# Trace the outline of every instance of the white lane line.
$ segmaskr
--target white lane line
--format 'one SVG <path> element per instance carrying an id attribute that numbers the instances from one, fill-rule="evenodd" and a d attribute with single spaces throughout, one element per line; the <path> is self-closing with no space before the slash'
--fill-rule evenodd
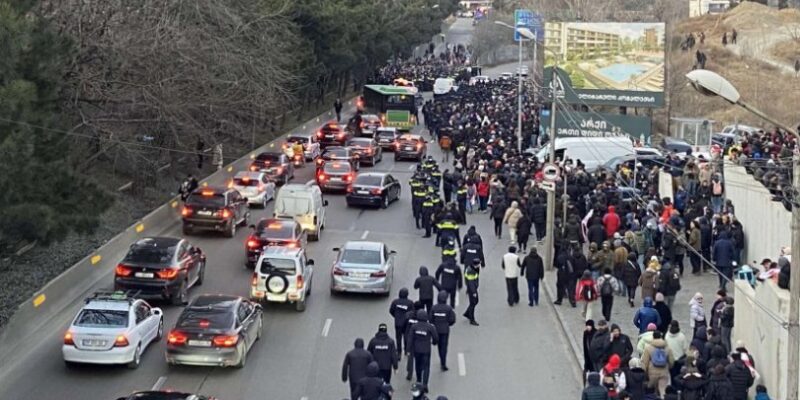
<path id="1" fill-rule="evenodd" d="M 167 379 L 167 377 L 166 376 L 162 376 L 160 377 L 159 377 L 155 384 L 153 386 L 151 390 L 154 391 L 159 391 L 163 386 Z"/>
<path id="2" fill-rule="evenodd" d="M 416 165 L 413 165 L 413 164 L 409 166 L 408 169 L 410 171 L 415 169 L 416 167 Z"/>
<path id="3" fill-rule="evenodd" d="M 331 318 L 327 318 L 325 322 L 322 331 L 322 335 L 323 337 L 327 337 L 331 328 L 332 320 Z"/>
<path id="4" fill-rule="evenodd" d="M 459 305 L 459 292 L 457 289 L 455 296 L 455 303 L 456 309 Z"/>
<path id="5" fill-rule="evenodd" d="M 459 376 L 464 376 L 466 375 L 466 371 L 465 358 L 463 353 L 458 353 L 458 364 Z"/>
<path id="6" fill-rule="evenodd" d="M 308 400 L 308 397 L 304 397 L 306 396 L 302 397 L 301 396 L 300 400 Z"/>
<path id="7" fill-rule="evenodd" d="M 361 241 L 362 240 L 366 239 L 369 234 L 369 230 L 365 230 L 361 237 Z"/>

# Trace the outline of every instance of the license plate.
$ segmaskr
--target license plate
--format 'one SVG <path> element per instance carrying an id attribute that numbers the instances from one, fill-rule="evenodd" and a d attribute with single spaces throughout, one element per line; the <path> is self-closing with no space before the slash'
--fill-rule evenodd
<path id="1" fill-rule="evenodd" d="M 365 190 L 360 190 L 356 192 L 359 194 L 369 194 L 369 191 Z"/>
<path id="2" fill-rule="evenodd" d="M 341 181 L 341 178 L 336 177 L 332 177 L 330 180 L 334 182 L 338 182 Z"/>
<path id="3" fill-rule="evenodd" d="M 211 345 L 211 341 L 207 340 L 188 340 L 188 344 L 189 346 L 200 347 L 210 347 Z"/>
<path id="4" fill-rule="evenodd" d="M 154 277 L 154 273 L 148 272 L 137 272 L 136 274 L 135 272 L 135 277 L 140 278 L 152 278 Z"/>
<path id="5" fill-rule="evenodd" d="M 404 149 L 404 150 L 411 151 L 413 150 L 413 146 L 406 146 Z"/>
<path id="6" fill-rule="evenodd" d="M 356 278 L 366 278 L 370 277 L 370 274 L 368 273 L 350 273 L 349 276 Z"/>
<path id="7" fill-rule="evenodd" d="M 92 339 L 83 339 L 82 341 L 82 345 L 88 347 L 101 347 L 106 346 L 107 342 L 106 340 Z"/>
<path id="8" fill-rule="evenodd" d="M 325 135 L 325 138 L 328 139 L 333 139 L 334 137 L 334 135 Z"/>
<path id="9" fill-rule="evenodd" d="M 198 215 L 206 216 L 210 216 L 214 213 L 211 211 L 198 211 Z"/>

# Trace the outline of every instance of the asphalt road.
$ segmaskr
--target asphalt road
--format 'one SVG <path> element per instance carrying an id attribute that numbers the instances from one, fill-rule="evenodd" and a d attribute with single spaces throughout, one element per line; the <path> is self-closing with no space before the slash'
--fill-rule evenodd
<path id="1" fill-rule="evenodd" d="M 356 337 L 371 338 L 382 321 L 391 324 L 388 306 L 402 286 L 412 287 L 420 264 L 435 269 L 441 256 L 431 240 L 422 238 L 411 217 L 410 194 L 406 183 L 415 164 L 411 162 L 394 162 L 391 153 L 386 153 L 384 160 L 375 167 L 363 169 L 390 172 L 404 183 L 402 199 L 385 210 L 346 208 L 343 195 L 329 194 L 328 219 L 321 240 L 308 245 L 309 257 L 316 261 L 312 282 L 312 292 L 306 312 L 298 313 L 290 306 L 268 306 L 265 310 L 264 335 L 248 354 L 248 366 L 242 370 L 208 367 L 168 367 L 164 360 L 164 340 L 147 348 L 138 371 L 123 367 L 90 366 L 68 369 L 63 364 L 60 349 L 63 332 L 81 304 L 77 302 L 62 315 L 44 325 L 15 360 L 3 360 L 13 364 L 13 370 L 0 378 L 0 396 L 3 400 L 46 399 L 102 400 L 111 399 L 156 386 L 165 389 L 202 393 L 229 400 L 274 399 L 340 399 L 349 396 L 348 386 L 340 380 L 342 359 Z M 431 395 L 446 394 L 450 399 L 527 398 L 577 398 L 579 391 L 578 375 L 559 330 L 552 307 L 544 297 L 539 308 L 530 308 L 524 304 L 510 309 L 505 302 L 505 284 L 499 261 L 508 244 L 493 238 L 490 220 L 486 214 L 476 214 L 468 217 L 484 238 L 487 266 L 482 275 L 477 319 L 482 326 L 473 328 L 462 316 L 466 300 L 463 292 L 459 294 L 458 321 L 452 331 L 449 352 L 449 372 L 440 372 L 437 361 L 432 361 Z M 329 294 L 330 270 L 335 254 L 332 250 L 346 241 L 360 239 L 383 241 L 398 253 L 392 298 Z M 192 298 L 202 292 L 247 295 L 252 272 L 244 267 L 244 243 L 249 231 L 243 228 L 231 240 L 215 235 L 194 236 L 189 239 L 207 252 L 208 261 L 204 286 L 189 291 Z M 400 372 L 392 380 L 399 400 L 408 396 L 410 386 Z M 155 303 L 165 310 L 166 328 L 173 327 L 181 308 Z M 296 181 L 304 182 L 312 178 L 313 169 L 309 166 L 296 172 Z M 272 204 L 265 210 L 253 210 L 251 221 L 272 215 Z M 180 226 L 176 224 L 162 234 L 180 237 Z M 438 145 L 429 147 L 429 153 L 439 157 Z M 109 280 L 101 286 L 108 288 L 113 283 Z"/>

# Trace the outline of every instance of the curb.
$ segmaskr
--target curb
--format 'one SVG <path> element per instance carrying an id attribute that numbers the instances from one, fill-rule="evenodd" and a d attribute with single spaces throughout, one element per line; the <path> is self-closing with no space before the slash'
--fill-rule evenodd
<path id="1" fill-rule="evenodd" d="M 550 306 L 554 310 L 562 336 L 567 340 L 572 351 L 572 353 L 578 373 L 579 381 L 580 383 L 582 381 L 583 367 L 583 352 L 567 325 L 566 320 L 559 307 L 552 303 L 555 301 L 553 291 L 551 288 L 549 276 L 550 277 L 554 274 L 546 271 L 544 281 L 544 291 Z"/>

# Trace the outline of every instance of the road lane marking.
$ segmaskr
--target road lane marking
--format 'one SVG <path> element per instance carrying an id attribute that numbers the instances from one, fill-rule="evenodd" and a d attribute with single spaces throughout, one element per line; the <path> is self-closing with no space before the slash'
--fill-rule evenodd
<path id="1" fill-rule="evenodd" d="M 39 306 L 45 302 L 46 298 L 45 294 L 41 294 L 39 295 L 33 299 L 33 303 L 34 307 L 38 308 Z"/>
<path id="2" fill-rule="evenodd" d="M 102 260 L 102 256 L 100 255 L 93 255 L 90 260 L 92 265 L 96 265 L 98 263 Z"/>
<path id="3" fill-rule="evenodd" d="M 458 364 L 459 376 L 464 376 L 466 375 L 466 371 L 465 358 L 463 353 L 458 353 Z"/>
<path id="4" fill-rule="evenodd" d="M 300 400 L 308 400 L 308 397 L 304 396 L 305 397 L 301 397 Z"/>
<path id="5" fill-rule="evenodd" d="M 322 335 L 323 337 L 327 337 L 331 328 L 332 320 L 331 318 L 327 318 L 325 322 L 322 331 Z"/>
<path id="6" fill-rule="evenodd" d="M 140 232 L 144 231 L 145 227 L 143 223 L 139 223 L 135 228 L 135 231 L 138 233 L 142 233 Z"/>
<path id="7" fill-rule="evenodd" d="M 455 296 L 455 303 L 456 309 L 459 305 L 459 291 L 456 291 Z"/>
<path id="8" fill-rule="evenodd" d="M 416 167 L 416 165 L 410 165 L 408 168 L 409 172 L 411 170 L 414 170 Z"/>
<path id="9" fill-rule="evenodd" d="M 163 386 L 167 379 L 167 377 L 166 376 L 162 376 L 160 377 L 159 377 L 155 384 L 153 386 L 151 390 L 154 391 L 159 391 Z"/>
<path id="10" fill-rule="evenodd" d="M 362 240 L 366 239 L 369 234 L 369 230 L 365 230 L 361 237 L 361 241 Z"/>

